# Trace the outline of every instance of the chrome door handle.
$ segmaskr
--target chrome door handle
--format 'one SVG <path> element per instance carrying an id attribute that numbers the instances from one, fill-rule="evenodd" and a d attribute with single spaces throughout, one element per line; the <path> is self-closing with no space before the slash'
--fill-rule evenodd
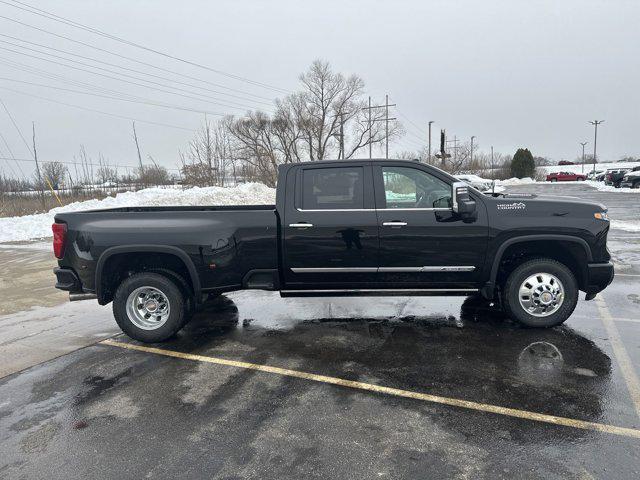
<path id="1" fill-rule="evenodd" d="M 307 223 L 293 223 L 288 225 L 290 226 L 288 227 L 297 228 L 308 228 L 313 227 L 313 224 Z"/>
<path id="2" fill-rule="evenodd" d="M 383 222 L 382 226 L 388 226 L 395 227 L 406 226 L 407 224 L 407 222 L 397 221 L 391 221 L 389 222 Z"/>

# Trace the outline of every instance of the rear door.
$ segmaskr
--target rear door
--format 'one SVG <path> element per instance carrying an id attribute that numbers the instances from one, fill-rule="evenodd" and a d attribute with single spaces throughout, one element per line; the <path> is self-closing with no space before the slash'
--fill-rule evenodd
<path id="1" fill-rule="evenodd" d="M 345 289 L 356 288 L 375 281 L 378 263 L 378 227 L 374 201 L 372 172 L 370 164 L 340 164 L 320 162 L 316 165 L 302 166 L 291 172 L 293 178 L 287 179 L 287 194 L 283 227 L 283 272 L 286 289 L 296 288 L 300 289 L 329 288 Z"/>
<path id="2" fill-rule="evenodd" d="M 382 164 L 374 167 L 374 173 L 380 240 L 379 280 L 389 288 L 429 288 L 474 287 L 479 278 L 486 254 L 488 230 L 487 216 L 484 203 L 476 199 L 477 219 L 466 224 L 452 209 L 452 189 L 450 181 L 443 175 L 439 176 L 417 166 Z"/>

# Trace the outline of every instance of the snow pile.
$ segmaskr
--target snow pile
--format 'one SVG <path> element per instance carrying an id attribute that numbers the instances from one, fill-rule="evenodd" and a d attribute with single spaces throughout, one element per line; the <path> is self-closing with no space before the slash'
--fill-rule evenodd
<path id="1" fill-rule="evenodd" d="M 275 189 L 256 183 L 248 183 L 233 187 L 209 187 L 201 188 L 195 187 L 183 190 L 151 188 L 133 192 L 120 193 L 113 197 L 108 197 L 102 200 L 91 200 L 73 203 L 62 207 L 55 208 L 46 213 L 14 217 L 0 218 L 0 242 L 21 241 L 52 236 L 51 227 L 56 213 L 97 209 L 138 206 L 196 206 L 229 205 L 275 204 Z"/>
<path id="2" fill-rule="evenodd" d="M 589 180 L 580 183 L 584 183 L 600 191 L 612 192 L 619 193 L 636 193 L 636 194 L 640 193 L 640 189 L 624 188 L 616 188 L 611 185 L 605 185 L 604 182 L 600 182 L 591 180 Z"/>
<path id="3" fill-rule="evenodd" d="M 536 181 L 530 177 L 520 178 L 513 177 L 505 180 L 496 180 L 496 185 L 501 185 L 505 186 L 512 185 L 522 185 L 536 183 Z"/>

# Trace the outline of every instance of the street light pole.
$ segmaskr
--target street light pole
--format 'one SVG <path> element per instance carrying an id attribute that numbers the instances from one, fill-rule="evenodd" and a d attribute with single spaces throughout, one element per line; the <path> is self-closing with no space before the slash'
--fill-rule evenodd
<path id="1" fill-rule="evenodd" d="M 431 164 L 431 126 L 434 121 L 429 121 L 428 124 L 428 163 Z"/>
<path id="2" fill-rule="evenodd" d="M 494 148 L 495 147 L 491 146 L 491 164 L 492 184 L 492 194 L 495 194 L 495 182 L 494 163 Z"/>
<path id="3" fill-rule="evenodd" d="M 587 142 L 580 142 L 580 143 L 582 147 L 582 173 L 584 174 L 585 153 L 585 146 L 589 143 Z M 595 169 L 594 170 L 595 172 Z"/>
<path id="4" fill-rule="evenodd" d="M 476 137 L 475 136 L 471 136 L 470 151 L 470 162 L 472 165 L 473 161 L 473 142 Z"/>
<path id="5" fill-rule="evenodd" d="M 597 133 L 598 125 L 604 122 L 604 120 L 596 120 L 592 121 L 589 121 L 590 124 L 594 125 L 595 129 L 594 134 L 594 145 L 593 164 L 593 168 L 594 172 L 596 170 L 597 154 Z"/>

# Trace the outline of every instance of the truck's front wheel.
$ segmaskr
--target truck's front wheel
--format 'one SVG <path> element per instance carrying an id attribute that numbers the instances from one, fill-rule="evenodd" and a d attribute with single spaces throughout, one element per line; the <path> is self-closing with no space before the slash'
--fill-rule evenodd
<path id="1" fill-rule="evenodd" d="M 552 259 L 533 259 L 522 264 L 513 270 L 508 277 L 504 287 L 504 296 L 503 300 L 505 310 L 510 317 L 530 327 L 550 327 L 562 324 L 573 312 L 576 306 L 578 298 L 578 289 L 576 280 L 573 274 L 564 264 Z"/>
<path id="2" fill-rule="evenodd" d="M 185 310 L 185 301 L 183 293 L 175 283 L 166 277 L 157 273 L 144 272 L 133 275 L 122 282 L 116 291 L 113 301 L 113 312 L 117 323 L 124 333 L 136 340 L 147 343 L 161 342 L 173 336 L 183 325 Z"/>

